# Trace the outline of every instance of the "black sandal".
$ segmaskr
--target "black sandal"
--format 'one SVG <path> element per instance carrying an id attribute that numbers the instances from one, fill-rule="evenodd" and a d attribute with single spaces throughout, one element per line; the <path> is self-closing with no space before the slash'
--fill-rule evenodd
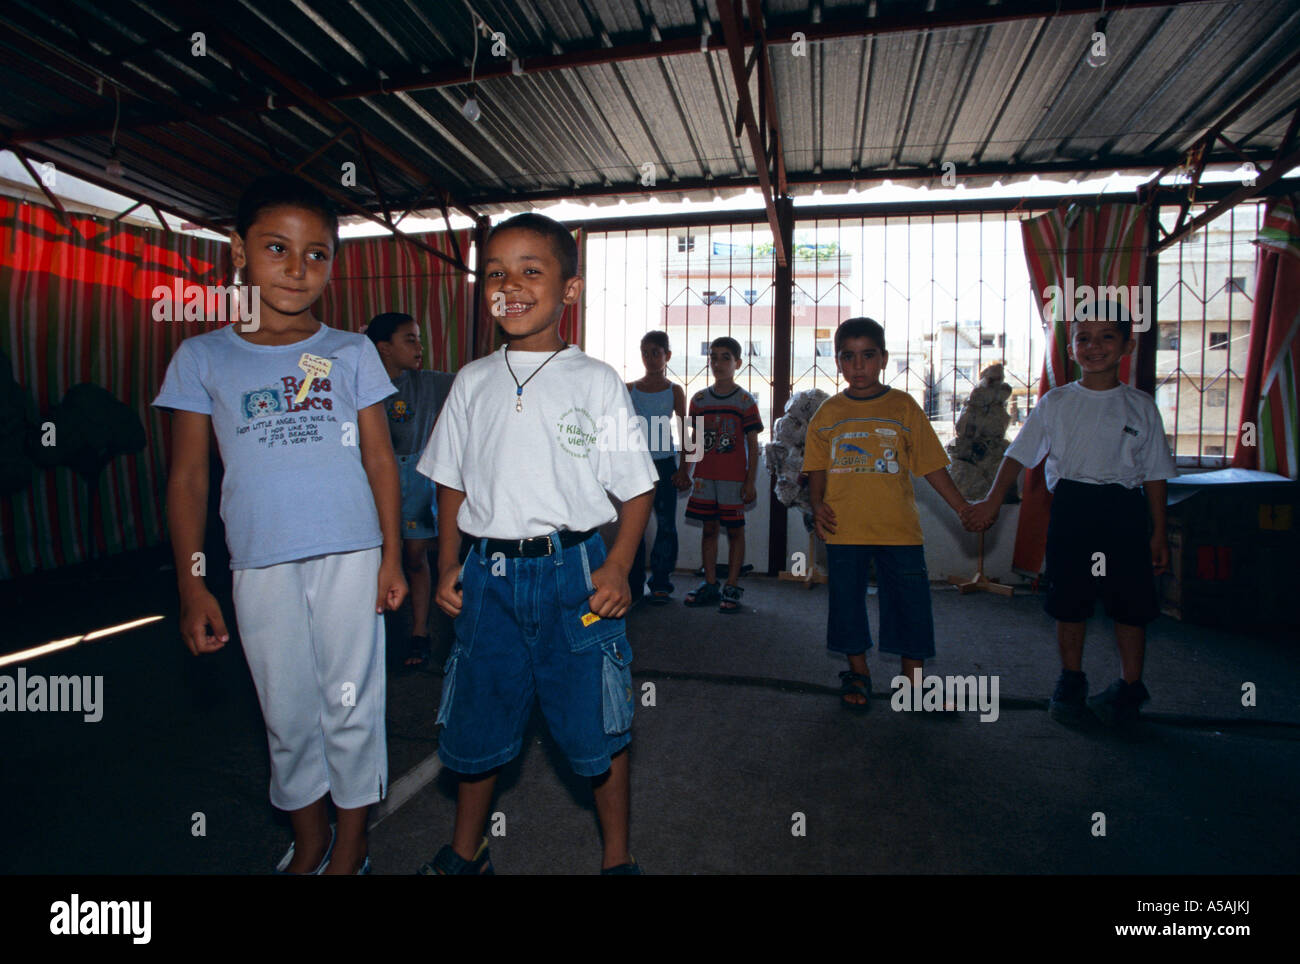
<path id="1" fill-rule="evenodd" d="M 859 674 L 850 670 L 839 672 L 841 680 L 840 697 L 841 705 L 847 709 L 856 712 L 864 712 L 870 709 L 871 701 L 871 682 L 870 675 Z M 857 703 L 845 698 L 851 695 L 857 695 L 865 697 L 865 702 Z"/>
<path id="2" fill-rule="evenodd" d="M 432 657 L 431 642 L 430 636 L 411 636 L 408 651 L 403 663 L 403 668 L 412 671 L 425 669 L 430 665 Z"/>
<path id="3" fill-rule="evenodd" d="M 700 607 L 710 605 L 716 602 L 722 597 L 717 583 L 704 582 L 698 588 L 687 594 L 684 600 L 684 605 L 688 607 Z"/>
<path id="4" fill-rule="evenodd" d="M 727 614 L 735 614 L 741 612 L 741 597 L 744 591 L 740 586 L 726 585 L 721 590 L 721 600 L 718 607 L 720 613 Z"/>

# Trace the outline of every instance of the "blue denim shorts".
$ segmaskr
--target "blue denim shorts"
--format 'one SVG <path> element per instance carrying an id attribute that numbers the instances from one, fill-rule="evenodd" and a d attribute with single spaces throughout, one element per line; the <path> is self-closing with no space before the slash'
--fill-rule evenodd
<path id="1" fill-rule="evenodd" d="M 612 756 L 630 743 L 634 702 L 630 666 L 632 655 L 623 620 L 596 617 L 590 610 L 591 574 L 605 562 L 606 550 L 598 533 L 579 545 L 561 549 L 557 533 L 551 536 L 556 552 L 541 558 L 486 557 L 481 541 L 474 544 L 461 569 L 462 611 L 455 621 L 455 643 L 446 665 L 437 723 L 444 726 L 437 751 L 444 765 L 463 774 L 481 773 L 510 761 L 519 753 L 535 695 L 554 739 L 579 776 L 597 776 L 609 770 Z"/>
<path id="2" fill-rule="evenodd" d="M 415 469 L 420 455 L 397 456 L 401 494 L 401 534 L 404 539 L 430 539 L 436 537 L 436 486 L 433 481 Z"/>
<path id="3" fill-rule="evenodd" d="M 930 590 L 923 548 L 919 545 L 841 545 L 827 544 L 829 594 L 827 644 L 830 651 L 846 654 L 862 654 L 873 647 L 866 606 L 870 561 L 874 557 L 877 575 L 880 612 L 880 651 L 920 661 L 935 656 L 934 634 Z"/>

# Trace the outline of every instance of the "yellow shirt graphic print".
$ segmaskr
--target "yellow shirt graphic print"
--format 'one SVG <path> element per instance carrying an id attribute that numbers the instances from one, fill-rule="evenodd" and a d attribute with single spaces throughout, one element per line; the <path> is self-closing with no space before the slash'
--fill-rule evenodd
<path id="1" fill-rule="evenodd" d="M 887 427 L 880 427 L 870 431 L 848 430 L 833 437 L 831 444 L 832 451 L 830 472 L 871 472 L 893 474 L 899 473 L 898 449 L 899 441 L 897 430 Z"/>
<path id="2" fill-rule="evenodd" d="M 947 455 L 918 403 L 908 393 L 892 389 L 873 399 L 853 399 L 844 394 L 834 396 L 821 405 L 808 426 L 803 471 L 826 471 L 827 479 L 825 502 L 836 514 L 836 531 L 828 541 L 838 545 L 921 545 L 923 540 L 911 476 L 923 476 L 948 465 Z"/>

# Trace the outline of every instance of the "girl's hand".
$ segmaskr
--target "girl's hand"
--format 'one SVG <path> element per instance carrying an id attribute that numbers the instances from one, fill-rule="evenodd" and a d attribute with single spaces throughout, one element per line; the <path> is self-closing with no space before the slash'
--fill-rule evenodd
<path id="1" fill-rule="evenodd" d="M 628 581 L 629 571 L 607 560 L 604 564 L 592 573 L 591 580 L 596 589 L 589 599 L 590 611 L 603 618 L 622 618 L 631 606 L 631 589 Z"/>
<path id="2" fill-rule="evenodd" d="M 673 483 L 679 491 L 684 491 L 691 488 L 692 483 L 690 477 L 685 469 L 679 469 L 673 474 L 672 479 Z"/>
<path id="3" fill-rule="evenodd" d="M 460 614 L 463 602 L 463 592 L 459 586 L 459 568 L 453 567 L 440 573 L 435 594 L 435 601 L 438 607 L 454 619 Z"/>
<path id="4" fill-rule="evenodd" d="M 230 638 L 218 601 L 209 591 L 205 587 L 182 596 L 179 618 L 182 639 L 193 655 L 219 651 Z"/>
<path id="5" fill-rule="evenodd" d="M 750 481 L 746 481 L 743 486 L 742 491 L 742 501 L 746 506 L 755 502 L 757 497 L 755 483 Z"/>
<path id="6" fill-rule="evenodd" d="M 400 560 L 386 560 L 381 563 L 378 580 L 378 592 L 376 604 L 376 613 L 382 613 L 385 609 L 396 611 L 408 595 L 408 587 L 403 575 Z"/>

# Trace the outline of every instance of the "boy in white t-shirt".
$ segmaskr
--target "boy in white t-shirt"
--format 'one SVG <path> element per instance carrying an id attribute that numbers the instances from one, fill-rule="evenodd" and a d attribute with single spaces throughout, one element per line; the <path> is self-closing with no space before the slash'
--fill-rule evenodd
<path id="1" fill-rule="evenodd" d="M 1122 306 L 1102 302 L 1097 316 L 1115 321 L 1081 320 L 1071 323 L 1068 356 L 1080 366 L 1082 378 L 1047 392 L 1034 408 L 1006 455 L 986 499 L 962 513 L 964 523 L 980 531 L 992 524 L 1006 495 L 1020 473 L 1046 459 L 1046 483 L 1053 496 L 1046 551 L 1046 567 L 1050 585 L 1044 609 L 1057 620 L 1058 644 L 1063 667 L 1049 706 L 1049 714 L 1060 722 L 1073 723 L 1083 717 L 1088 686 L 1081 664 L 1086 622 L 1099 595 L 1114 623 L 1123 676 L 1103 693 L 1086 700 L 1086 706 L 1106 723 L 1132 723 L 1149 695 L 1141 679 L 1144 664 L 1145 626 L 1158 615 L 1154 575 L 1166 570 L 1169 558 L 1165 525 L 1166 480 L 1177 475 L 1166 441 L 1161 417 L 1152 397 L 1119 381 L 1120 360 L 1133 351 L 1132 324 Z"/>
<path id="2" fill-rule="evenodd" d="M 552 735 L 578 774 L 591 777 L 604 845 L 602 874 L 640 874 L 628 848 L 628 746 L 633 710 L 631 655 L 623 618 L 632 601 L 627 577 L 647 523 L 657 474 L 641 434 L 618 433 L 627 444 L 610 445 L 602 429 L 633 411 L 628 392 L 614 369 L 565 344 L 557 331 L 561 315 L 581 294 L 576 243 L 564 226 L 540 215 L 524 213 L 495 226 L 486 243 L 483 296 L 508 339 L 502 349 L 461 369 L 417 469 L 438 483 L 440 519 L 437 604 L 455 619 L 455 645 L 446 666 L 438 723 L 443 725 L 438 751 L 443 764 L 461 775 L 453 840 L 419 871 L 426 874 L 492 873 L 484 832 L 498 768 L 518 755 L 536 694 Z M 619 517 L 618 539 L 607 553 L 597 528 Z M 457 575 L 460 532 L 473 542 Z M 623 502 L 620 517 L 607 494 Z"/>

